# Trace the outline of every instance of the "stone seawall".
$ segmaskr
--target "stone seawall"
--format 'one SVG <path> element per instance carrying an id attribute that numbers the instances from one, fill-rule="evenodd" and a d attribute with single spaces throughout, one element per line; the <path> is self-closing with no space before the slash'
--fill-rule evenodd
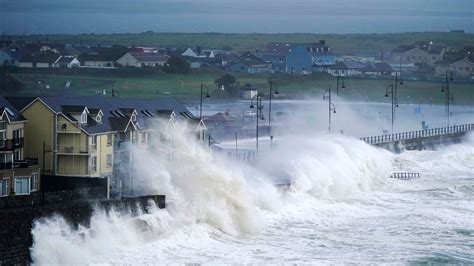
<path id="1" fill-rule="evenodd" d="M 416 139 L 400 140 L 390 142 L 374 144 L 373 145 L 398 153 L 402 152 L 405 150 L 417 150 L 432 149 L 436 149 L 437 146 L 461 143 L 466 134 L 467 133 L 455 133 L 455 134 L 432 136 L 421 137 Z"/>
<path id="2" fill-rule="evenodd" d="M 62 196 L 71 195 L 73 192 L 63 192 L 52 195 L 42 195 L 38 194 L 30 196 L 17 196 L 8 202 L 9 205 L 0 207 L 0 265 L 24 265 L 30 263 L 30 248 L 32 244 L 32 237 L 31 232 L 34 222 L 39 219 L 49 217 L 56 214 L 62 216 L 68 221 L 75 226 L 79 224 L 88 225 L 95 207 L 103 208 L 109 210 L 112 208 L 124 209 L 129 209 L 133 212 L 137 212 L 137 206 L 146 206 L 150 200 L 155 202 L 158 207 L 165 208 L 165 196 L 147 196 L 126 198 L 115 200 L 93 199 L 83 199 L 63 200 Z M 41 197 L 48 199 L 46 203 Z"/>

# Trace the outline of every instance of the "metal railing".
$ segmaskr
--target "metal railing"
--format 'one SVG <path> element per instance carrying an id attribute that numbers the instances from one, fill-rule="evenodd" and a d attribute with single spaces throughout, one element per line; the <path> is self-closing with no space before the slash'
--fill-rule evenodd
<path id="1" fill-rule="evenodd" d="M 10 151 L 15 149 L 20 148 L 24 146 L 24 138 L 16 138 L 12 139 L 0 140 L 0 151 Z"/>
<path id="2" fill-rule="evenodd" d="M 420 178 L 420 173 L 414 173 L 403 172 L 399 173 L 394 173 L 389 177 L 391 178 L 403 180 L 410 180 L 416 178 Z"/>
<path id="3" fill-rule="evenodd" d="M 369 144 L 379 144 L 392 142 L 397 141 L 406 140 L 410 140 L 428 137 L 448 135 L 451 134 L 463 133 L 474 130 L 474 124 L 466 124 L 462 125 L 459 125 L 447 127 L 436 128 L 425 130 L 405 132 L 383 135 L 367 137 L 359 138 L 363 141 Z"/>

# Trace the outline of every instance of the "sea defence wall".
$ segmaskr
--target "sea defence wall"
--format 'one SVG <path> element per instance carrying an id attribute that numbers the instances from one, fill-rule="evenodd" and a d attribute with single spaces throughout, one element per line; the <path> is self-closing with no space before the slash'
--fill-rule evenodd
<path id="1" fill-rule="evenodd" d="M 159 195 L 145 196 L 116 199 L 103 199 L 103 192 L 95 188 L 80 189 L 82 190 L 66 191 L 44 192 L 32 193 L 34 194 L 26 196 L 19 196 L 0 198 L 0 265 L 23 265 L 31 263 L 30 254 L 30 248 L 33 241 L 31 232 L 34 222 L 39 219 L 50 217 L 57 214 L 62 216 L 75 227 L 81 224 L 87 226 L 95 208 L 102 208 L 106 210 L 114 209 L 130 210 L 137 215 L 138 208 L 147 206 L 151 200 L 160 208 L 165 208 L 165 196 Z"/>
<path id="2" fill-rule="evenodd" d="M 433 149 L 437 146 L 451 144 L 460 143 L 466 135 L 474 131 L 474 124 L 467 124 L 463 125 L 459 125 L 448 127 L 438 128 L 416 131 L 405 132 L 383 135 L 361 138 L 361 140 L 369 144 L 389 150 L 394 152 L 399 153 L 405 150 L 412 150 Z"/>

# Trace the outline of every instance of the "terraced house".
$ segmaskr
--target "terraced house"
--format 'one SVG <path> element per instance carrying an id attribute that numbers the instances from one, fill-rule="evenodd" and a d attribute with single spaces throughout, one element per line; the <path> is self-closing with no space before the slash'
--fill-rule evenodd
<path id="1" fill-rule="evenodd" d="M 178 119 L 183 119 L 194 122 L 194 117 L 184 106 L 172 98 L 166 98 L 146 101 L 121 99 L 116 97 L 104 97 L 100 96 L 78 97 L 52 96 L 54 97 L 24 98 L 8 98 L 21 109 L 21 114 L 30 121 L 27 125 L 26 131 L 35 133 L 25 139 L 25 143 L 30 147 L 28 156 L 39 156 L 44 173 L 49 175 L 105 178 L 109 181 L 112 196 L 123 193 L 127 193 L 134 188 L 132 182 L 133 164 L 132 147 L 143 148 L 154 148 L 152 144 L 158 139 L 156 129 L 159 119 L 166 119 L 174 121 Z M 200 131 L 204 130 L 204 126 L 200 123 L 196 130 L 202 140 L 204 135 Z M 163 117 L 163 113 L 169 114 Z"/>
<path id="2" fill-rule="evenodd" d="M 15 195 L 27 195 L 40 189 L 40 171 L 37 159 L 29 158 L 25 158 L 24 140 L 25 132 L 25 125 L 28 121 L 4 98 L 0 96 L 0 197 Z"/>

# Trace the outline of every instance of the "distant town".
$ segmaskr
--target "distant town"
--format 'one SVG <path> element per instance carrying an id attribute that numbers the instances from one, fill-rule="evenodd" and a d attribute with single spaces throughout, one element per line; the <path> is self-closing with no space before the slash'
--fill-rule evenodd
<path id="1" fill-rule="evenodd" d="M 274 42 L 268 43 L 264 49 L 257 49 L 249 51 L 238 51 L 218 49 L 210 49 L 198 46 L 185 49 L 174 47 L 154 47 L 134 46 L 128 47 L 117 45 L 101 45 L 91 46 L 43 41 L 32 42 L 20 41 L 4 36 L 0 43 L 0 61 L 3 65 L 21 68 L 58 68 L 71 69 L 78 68 L 101 69 L 137 68 L 158 69 L 170 73 L 186 73 L 191 70 L 226 71 L 233 73 L 259 74 L 264 73 L 287 73 L 304 75 L 314 73 L 328 73 L 333 76 L 348 77 L 374 77 L 393 76 L 403 73 L 411 76 L 428 78 L 445 76 L 447 70 L 462 79 L 472 79 L 474 74 L 474 46 L 470 45 L 454 48 L 438 44 L 429 40 L 401 46 L 391 51 L 381 51 L 378 57 L 353 54 L 349 55 L 334 53 L 331 48 L 331 44 L 323 40 L 310 43 L 294 43 Z"/>

